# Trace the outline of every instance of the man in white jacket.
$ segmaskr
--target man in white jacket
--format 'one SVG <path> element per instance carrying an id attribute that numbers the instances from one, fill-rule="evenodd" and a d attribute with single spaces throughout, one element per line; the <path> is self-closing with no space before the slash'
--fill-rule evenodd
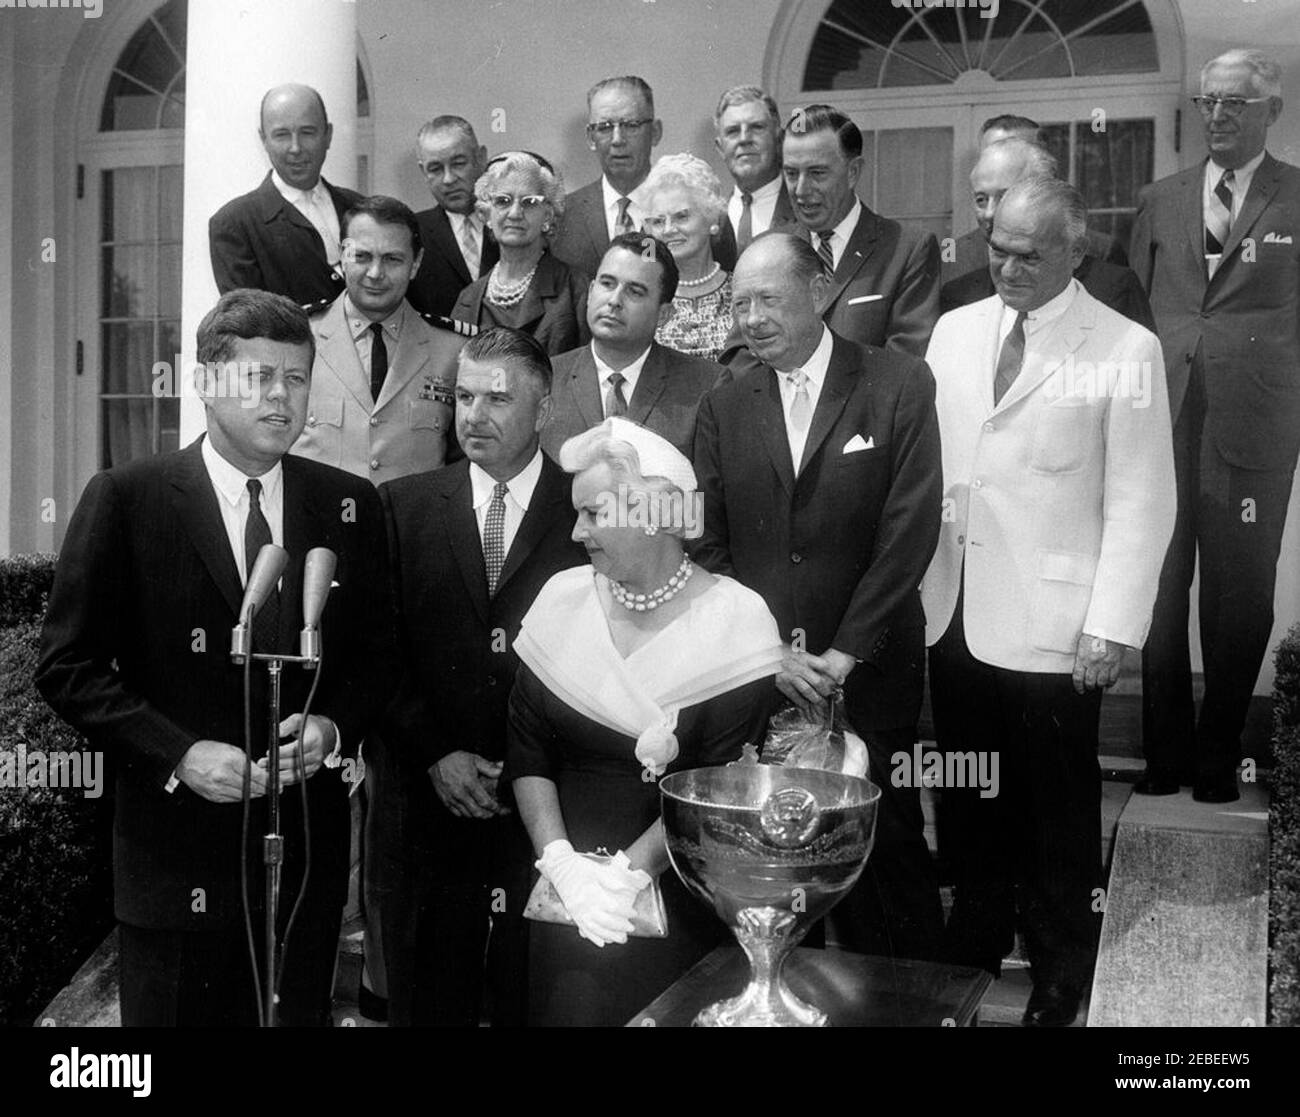
<path id="1" fill-rule="evenodd" d="M 956 856 L 957 892 L 946 935 L 949 958 L 998 972 L 1013 943 L 1019 917 L 1035 987 L 1023 1022 L 1029 1026 L 1067 1025 L 1074 1020 L 1094 962 L 1097 925 L 1093 890 L 1100 886 L 1100 775 L 1096 757 L 1101 691 L 1116 681 L 1126 649 L 1140 649 L 1148 633 L 1160 569 L 1174 523 L 1175 495 L 1170 424 L 1160 344 L 1152 333 L 1096 301 L 1071 275 L 1086 246 L 1086 208 L 1076 189 L 1059 180 L 1036 177 L 1010 188 L 997 209 L 990 242 L 997 295 L 942 316 L 925 355 L 936 379 L 945 493 L 941 541 L 923 583 L 936 736 L 945 755 L 999 756 L 1000 786 L 943 789 Z"/>

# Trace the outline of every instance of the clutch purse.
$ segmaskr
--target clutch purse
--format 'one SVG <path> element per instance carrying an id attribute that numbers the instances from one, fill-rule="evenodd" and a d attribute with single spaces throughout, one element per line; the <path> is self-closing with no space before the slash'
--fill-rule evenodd
<path id="1" fill-rule="evenodd" d="M 666 912 L 659 880 L 655 877 L 649 885 L 638 892 L 634 902 L 631 936 L 646 938 L 666 938 L 668 933 Z M 523 913 L 524 918 L 545 923 L 575 925 L 553 885 L 545 876 L 540 876 L 530 894 Z M 602 852 L 580 854 L 603 865 L 611 862 L 614 857 Z"/>

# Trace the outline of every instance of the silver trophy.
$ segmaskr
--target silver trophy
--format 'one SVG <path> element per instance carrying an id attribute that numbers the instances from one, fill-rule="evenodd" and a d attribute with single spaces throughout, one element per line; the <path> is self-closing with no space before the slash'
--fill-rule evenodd
<path id="1" fill-rule="evenodd" d="M 794 996 L 781 977 L 784 960 L 816 920 L 822 918 L 858 880 L 872 847 L 880 789 L 864 778 L 811 769 L 739 764 L 679 772 L 660 780 L 663 825 L 671 864 L 690 891 L 710 905 L 733 932 L 751 962 L 751 981 L 739 996 L 710 1005 L 693 1020 L 695 1026 L 826 1026 L 826 1013 Z"/>

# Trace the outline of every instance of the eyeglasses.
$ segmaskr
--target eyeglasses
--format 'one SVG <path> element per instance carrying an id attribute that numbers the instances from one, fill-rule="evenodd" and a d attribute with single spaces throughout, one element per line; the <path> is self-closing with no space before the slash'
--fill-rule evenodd
<path id="1" fill-rule="evenodd" d="M 643 128 L 653 122 L 653 118 L 594 122 L 587 125 L 587 132 L 590 137 L 604 139 L 611 139 L 616 129 L 620 129 L 623 135 L 630 138 L 639 135 Z"/>
<path id="2" fill-rule="evenodd" d="M 1221 107 L 1226 115 L 1230 117 L 1237 117 L 1245 110 L 1246 106 L 1271 100 L 1270 97 L 1245 98 L 1237 97 L 1193 96 L 1191 100 L 1205 118 L 1212 117 L 1216 107 Z"/>
<path id="3" fill-rule="evenodd" d="M 517 200 L 525 213 L 532 213 L 547 201 L 546 197 L 540 194 L 516 196 L 504 193 L 496 193 L 488 196 L 488 200 L 494 210 L 501 212 L 509 211 Z"/>

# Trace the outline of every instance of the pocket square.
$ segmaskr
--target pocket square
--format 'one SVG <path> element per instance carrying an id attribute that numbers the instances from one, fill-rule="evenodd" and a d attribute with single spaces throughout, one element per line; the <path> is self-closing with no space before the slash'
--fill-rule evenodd
<path id="1" fill-rule="evenodd" d="M 864 441 L 860 434 L 855 436 L 844 445 L 842 453 L 847 454 L 874 449 L 875 445 L 873 436 Z"/>
<path id="2" fill-rule="evenodd" d="M 1282 235 L 1275 232 L 1270 232 L 1264 236 L 1264 243 L 1269 244 L 1293 244 L 1293 238 L 1291 234 Z"/>
<path id="3" fill-rule="evenodd" d="M 852 306 L 880 300 L 884 298 L 884 294 L 870 294 L 853 298 L 847 301 L 847 305 Z"/>

